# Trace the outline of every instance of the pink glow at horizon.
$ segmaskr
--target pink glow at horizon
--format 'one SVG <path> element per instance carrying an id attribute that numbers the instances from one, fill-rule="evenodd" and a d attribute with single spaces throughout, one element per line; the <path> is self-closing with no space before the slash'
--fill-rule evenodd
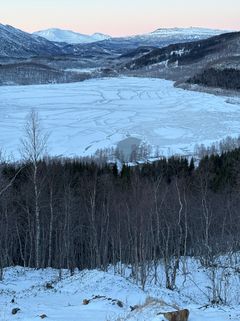
<path id="1" fill-rule="evenodd" d="M 73 30 L 77 32 L 89 34 L 96 32 L 100 32 L 116 36 L 138 34 L 150 32 L 158 28 L 179 27 L 187 27 L 192 26 L 221 29 L 240 30 L 240 0 L 203 0 L 199 1 L 189 0 L 170 0 L 166 1 L 158 0 L 123 0 L 119 1 L 111 0 L 26 0 L 2 0 L 0 15 L 0 23 L 9 24 L 26 31 L 31 32 L 51 28 L 59 28 Z"/>

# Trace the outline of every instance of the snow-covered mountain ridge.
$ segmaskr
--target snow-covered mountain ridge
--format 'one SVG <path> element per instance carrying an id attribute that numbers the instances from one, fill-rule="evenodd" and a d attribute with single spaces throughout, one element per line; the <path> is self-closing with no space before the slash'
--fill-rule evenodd
<path id="1" fill-rule="evenodd" d="M 205 35 L 208 36 L 212 36 L 217 35 L 222 33 L 231 32 L 232 30 L 212 29 L 208 28 L 194 27 L 181 28 L 175 27 L 177 28 L 159 28 L 148 34 L 153 35 L 162 35 L 160 36 L 169 35 L 192 35 L 201 37 Z"/>
<path id="2" fill-rule="evenodd" d="M 86 43 L 91 43 L 104 40 L 111 38 L 110 36 L 100 33 L 95 33 L 91 35 L 88 35 L 79 33 L 69 30 L 65 30 L 57 28 L 53 28 L 51 29 L 43 30 L 35 32 L 32 34 L 35 35 L 40 36 L 50 41 L 57 42 L 64 42 L 69 44 Z"/>
<path id="3" fill-rule="evenodd" d="M 50 41 L 57 42 L 64 42 L 70 44 L 85 43 L 89 43 L 106 40 L 113 39 L 123 39 L 128 40 L 130 39 L 135 40 L 140 39 L 147 40 L 145 39 L 153 40 L 156 38 L 169 38 L 173 37 L 176 42 L 176 37 L 180 42 L 182 39 L 189 40 L 195 40 L 203 39 L 223 33 L 228 32 L 224 30 L 203 28 L 191 27 L 189 28 L 160 28 L 154 31 L 149 33 L 131 36 L 119 37 L 111 37 L 107 35 L 100 33 L 96 33 L 89 35 L 79 33 L 69 30 L 65 30 L 57 28 L 48 29 L 35 32 L 33 34 L 43 37 Z"/>
<path id="4" fill-rule="evenodd" d="M 152 32 L 144 34 L 137 35 L 125 38 L 125 39 L 129 39 L 137 41 L 142 41 L 146 44 L 147 42 L 152 45 L 157 44 L 155 45 L 161 44 L 160 47 L 162 47 L 162 43 L 164 45 L 168 45 L 172 43 L 185 42 L 195 41 L 200 40 L 206 39 L 211 37 L 230 32 L 231 31 L 216 29 L 203 28 L 194 27 L 190 27 L 186 28 L 159 28 Z"/>
<path id="5" fill-rule="evenodd" d="M 223 30 L 216 30 L 197 28 L 184 28 L 158 29 L 147 34 L 116 38 L 100 33 L 95 33 L 91 35 L 82 34 L 67 30 L 63 30 L 55 28 L 37 32 L 30 34 L 21 30 L 8 25 L 0 24 L 0 57 L 23 58 L 37 56 L 80 55 L 80 56 L 91 55 L 96 56 L 96 47 L 92 46 L 98 46 L 103 53 L 105 49 L 109 53 L 116 52 L 122 54 L 130 50 L 143 46 L 163 47 L 173 43 L 186 42 L 207 38 L 223 32 Z"/>

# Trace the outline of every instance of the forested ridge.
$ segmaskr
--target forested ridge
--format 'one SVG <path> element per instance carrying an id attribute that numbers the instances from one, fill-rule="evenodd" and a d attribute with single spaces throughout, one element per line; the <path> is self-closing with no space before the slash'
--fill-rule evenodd
<path id="1" fill-rule="evenodd" d="M 0 226 L 0 261 L 1 267 L 16 265 L 28 267 L 50 267 L 74 269 L 95 268 L 107 269 L 110 264 L 122 263 L 130 265 L 143 284 L 149 266 L 157 266 L 160 260 L 165 261 L 167 288 L 174 288 L 174 272 L 177 268 L 181 256 L 191 256 L 202 257 L 209 265 L 214 255 L 239 250 L 240 206 L 240 187 L 239 180 L 240 158 L 240 148 L 226 153 L 204 157 L 195 169 L 193 160 L 175 157 L 132 167 L 125 165 L 118 171 L 116 164 L 99 164 L 78 159 L 40 159 L 35 166 L 30 161 L 23 163 L 1 163 Z M 35 167 L 37 176 L 33 176 Z M 37 184 L 37 195 L 35 188 Z"/>
<path id="2" fill-rule="evenodd" d="M 210 68 L 205 70 L 201 73 L 188 80 L 188 83 L 193 83 L 197 84 L 211 87 L 228 89 L 239 90 L 240 88 L 240 70 L 232 68 L 220 69 L 212 68 Z"/>

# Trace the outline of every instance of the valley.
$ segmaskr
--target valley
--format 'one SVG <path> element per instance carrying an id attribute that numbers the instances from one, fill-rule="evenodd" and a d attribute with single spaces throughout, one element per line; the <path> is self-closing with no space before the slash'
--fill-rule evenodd
<path id="1" fill-rule="evenodd" d="M 66 30 L 55 29 L 29 34 L 13 27 L 6 25 L 0 25 L 0 40 L 2 44 L 0 48 L 0 85 L 21 85 L 78 82 L 90 78 L 126 76 L 158 78 L 172 80 L 176 82 L 178 86 L 191 88 L 191 84 L 214 88 L 239 90 L 239 43 L 240 33 L 221 30 L 198 28 L 185 28 L 159 29 L 147 34 L 116 38 L 97 33 L 91 36 L 79 34 Z M 235 71 L 234 81 L 228 77 L 227 83 L 223 80 L 230 69 Z M 211 81 L 204 80 L 205 74 L 211 74 Z M 219 68 L 223 77 L 219 76 Z M 86 68 L 89 72 L 85 73 Z"/>
<path id="2" fill-rule="evenodd" d="M 56 321 L 240 321 L 240 241 L 239 237 L 240 177 L 240 31 L 191 27 L 187 28 L 158 28 L 151 32 L 118 37 L 98 32 L 86 34 L 58 28 L 45 29 L 30 33 L 8 25 L 0 24 L 0 297 L 0 321 L 31 321 L 43 319 Z M 181 318 L 172 313 L 183 313 Z"/>

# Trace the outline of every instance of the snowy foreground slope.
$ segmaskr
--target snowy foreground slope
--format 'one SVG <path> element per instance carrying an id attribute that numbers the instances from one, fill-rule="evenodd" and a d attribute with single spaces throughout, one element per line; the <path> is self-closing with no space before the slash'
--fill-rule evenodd
<path id="1" fill-rule="evenodd" d="M 239 271 L 230 268 L 224 271 L 225 278 L 222 270 L 218 270 L 215 285 L 221 285 L 221 295 L 226 295 L 227 304 L 219 306 L 208 306 L 212 290 L 211 272 L 201 267 L 199 262 L 188 260 L 187 267 L 188 267 L 186 279 L 180 271 L 177 277 L 177 291 L 171 291 L 164 289 L 163 270 L 159 268 L 159 279 L 157 283 L 148 281 L 145 291 L 132 282 L 131 278 L 123 277 L 110 271 L 102 272 L 98 270 L 77 272 L 71 277 L 67 271 L 63 271 L 63 276 L 60 282 L 58 278 L 58 271 L 51 269 L 42 270 L 24 269 L 19 267 L 6 269 L 4 281 L 0 282 L 0 321 L 20 320 L 25 321 L 40 320 L 43 313 L 47 316 L 46 320 L 53 321 L 121 321 L 125 320 L 132 321 L 160 321 L 164 319 L 158 312 L 172 311 L 178 308 L 187 308 L 191 311 L 189 321 L 215 321 L 240 320 L 240 286 Z M 11 312 L 13 308 L 20 308 L 19 312 L 13 316 Z M 52 285 L 53 289 L 47 289 L 46 285 L 49 281 Z M 130 306 L 138 305 L 140 306 L 132 312 Z M 84 298 L 90 300 L 89 304 L 83 305 Z"/>
<path id="2" fill-rule="evenodd" d="M 235 136 L 240 134 L 240 106 L 239 99 L 235 98 L 220 97 L 204 93 L 189 91 L 173 87 L 173 82 L 157 79 L 131 78 L 107 78 L 89 80 L 84 82 L 71 84 L 32 86 L 16 86 L 0 87 L 0 110 L 1 114 L 0 121 L 1 130 L 0 135 L 0 145 L 7 154 L 12 154 L 17 157 L 26 116 L 31 109 L 38 111 L 43 123 L 43 127 L 50 132 L 49 151 L 50 155 L 88 155 L 93 153 L 99 148 L 104 148 L 116 146 L 118 142 L 132 136 L 154 146 L 159 146 L 161 153 L 166 154 L 178 153 L 187 154 L 193 151 L 195 144 L 200 143 L 208 144 L 230 135 Z"/>

